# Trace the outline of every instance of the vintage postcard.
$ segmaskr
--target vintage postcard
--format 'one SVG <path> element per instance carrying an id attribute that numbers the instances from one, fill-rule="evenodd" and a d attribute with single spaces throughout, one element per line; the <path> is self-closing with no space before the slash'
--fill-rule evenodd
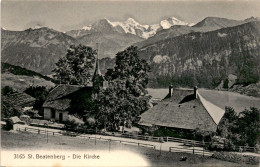
<path id="1" fill-rule="evenodd" d="M 259 166 L 260 157 L 260 0 L 163 0 L 157 1 L 151 0 L 105 0 L 101 1 L 93 0 L 1 0 L 1 147 L 0 166 L 52 167 L 77 166 L 184 166 Z"/>

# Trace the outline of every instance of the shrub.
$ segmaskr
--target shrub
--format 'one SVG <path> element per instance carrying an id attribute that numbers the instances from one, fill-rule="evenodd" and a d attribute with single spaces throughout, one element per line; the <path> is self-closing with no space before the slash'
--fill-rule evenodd
<path id="1" fill-rule="evenodd" d="M 95 125 L 96 121 L 94 118 L 90 117 L 89 119 L 88 117 L 86 124 L 90 126 L 91 127 L 93 127 Z"/>
<path id="2" fill-rule="evenodd" d="M 4 131 L 5 130 L 9 130 L 8 131 L 13 129 L 13 123 L 11 119 L 6 119 L 6 125 L 3 126 Z"/>
<path id="3" fill-rule="evenodd" d="M 214 158 L 222 160 L 227 161 L 238 163 L 244 163 L 254 165 L 259 165 L 260 159 L 259 157 L 246 155 L 242 155 L 237 153 L 223 152 L 216 152 L 211 156 Z"/>
<path id="4" fill-rule="evenodd" d="M 6 86 L 2 88 L 2 95 L 5 95 L 14 93 L 14 91 L 12 87 Z"/>
<path id="5" fill-rule="evenodd" d="M 230 87 L 228 86 L 229 80 L 227 79 L 225 79 L 223 83 L 223 88 L 228 89 Z"/>
<path id="6" fill-rule="evenodd" d="M 1 106 L 1 114 L 2 118 L 9 118 L 14 116 L 18 116 L 19 117 L 22 113 L 22 109 L 19 107 L 15 107 L 10 105 L 9 103 L 2 101 Z"/>
<path id="7" fill-rule="evenodd" d="M 36 98 L 36 99 L 35 103 L 33 107 L 34 109 L 39 111 L 38 114 L 42 116 L 43 116 L 43 110 L 42 106 L 46 99 L 48 94 L 48 91 L 46 87 L 42 86 L 37 86 L 35 87 L 31 86 L 29 87 L 25 90 L 25 94 L 26 93 L 31 96 L 35 98 Z"/>
<path id="8" fill-rule="evenodd" d="M 74 116 L 70 115 L 69 115 L 67 120 L 65 121 L 64 128 L 67 130 L 73 131 L 77 131 L 78 130 L 80 126 L 84 125 L 84 122 L 80 119 Z"/>

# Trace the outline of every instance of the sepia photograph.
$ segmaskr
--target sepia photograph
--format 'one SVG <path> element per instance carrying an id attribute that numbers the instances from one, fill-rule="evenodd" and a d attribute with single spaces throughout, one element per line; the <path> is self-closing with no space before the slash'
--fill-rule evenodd
<path id="1" fill-rule="evenodd" d="M 260 163 L 260 0 L 101 0 L 1 0 L 1 7 L 1 134 L 0 167 L 30 167 L 113 166 L 182 167 L 234 167 L 241 166 L 258 167 Z"/>

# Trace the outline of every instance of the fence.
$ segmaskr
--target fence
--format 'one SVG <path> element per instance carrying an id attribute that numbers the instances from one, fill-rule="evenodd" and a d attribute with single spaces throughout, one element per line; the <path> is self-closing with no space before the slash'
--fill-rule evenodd
<path id="1" fill-rule="evenodd" d="M 208 151 L 203 148 L 202 149 L 196 148 L 192 147 L 194 148 L 188 147 L 185 148 L 181 147 L 183 148 L 179 147 L 169 147 L 169 152 L 183 152 L 192 154 L 196 154 L 204 156 L 212 156 L 213 153 L 212 153 Z"/>
<path id="2" fill-rule="evenodd" d="M 78 134 L 98 134 L 102 135 L 119 137 L 135 139 L 140 140 L 150 141 L 157 142 L 177 142 L 182 143 L 186 146 L 196 146 L 200 147 L 209 144 L 206 142 L 204 143 L 200 141 L 190 140 L 178 138 L 172 137 L 161 137 L 147 136 L 135 134 L 121 133 L 111 133 L 103 132 L 98 130 L 88 129 L 82 129 L 84 130 L 69 132 L 68 131 L 63 135 L 75 136 Z M 59 134 L 61 134 L 62 131 L 61 130 Z M 56 131 L 55 133 L 57 133 Z"/>
<path id="3" fill-rule="evenodd" d="M 86 135 L 80 135 L 80 137 L 92 139 L 97 139 L 102 140 L 115 142 L 119 142 L 123 144 L 133 144 L 139 146 L 150 147 L 154 149 L 156 148 L 156 146 L 151 144 L 139 143 L 141 142 L 126 141 L 120 140 L 110 139 L 99 137 L 94 137 Z"/>
<path id="4" fill-rule="evenodd" d="M 237 146 L 235 149 L 235 151 L 244 152 L 249 152 L 260 153 L 260 149 L 256 147 L 242 146 Z"/>
<path id="5" fill-rule="evenodd" d="M 115 133 L 117 134 L 111 133 L 107 133 L 95 130 L 90 129 L 86 129 L 85 128 L 84 133 L 91 134 L 98 134 L 102 135 L 120 137 L 134 139 L 147 141 L 160 142 L 177 142 L 182 143 L 186 146 L 193 146 L 202 147 L 209 143 L 206 142 L 204 143 L 200 141 L 190 140 L 177 138 L 171 137 L 156 137 L 152 136 L 136 135 L 124 133 Z M 38 129 L 26 127 L 25 130 L 25 131 L 29 131 L 35 133 L 41 134 L 46 134 L 46 133 L 54 135 L 62 135 L 73 136 L 77 136 L 79 133 L 68 131 L 62 131 L 56 132 L 58 131 L 44 130 L 40 130 Z M 42 133 L 41 131 L 42 131 L 44 132 Z"/>
<path id="6" fill-rule="evenodd" d="M 192 140 L 183 139 L 171 137 L 157 137 L 140 135 L 136 135 L 124 133 L 118 134 L 111 133 L 111 134 L 93 130 L 91 129 L 87 129 L 83 131 L 86 133 L 93 134 L 97 134 L 111 136 L 127 138 L 128 138 L 147 141 L 162 142 L 174 142 L 183 143 L 185 147 L 186 146 L 201 147 L 205 148 L 204 147 L 210 143 L 208 142 L 204 142 Z M 43 130 L 34 128 L 25 127 L 24 130 L 29 132 L 41 134 L 46 134 L 56 136 L 66 135 L 69 136 L 78 136 L 78 133 L 67 131 L 53 131 L 48 129 L 48 128 Z M 244 152 L 250 152 L 259 153 L 259 148 L 255 147 L 241 146 L 235 148 L 235 151 Z M 119 140 L 115 140 L 107 139 L 99 137 L 100 138 L 96 138 L 97 139 L 104 140 L 109 141 L 107 140 L 114 141 L 119 141 L 120 143 L 131 144 L 135 144 L 139 146 L 143 146 L 150 147 L 155 149 L 154 145 L 140 143 L 138 142 L 131 142 Z M 169 148 L 170 150 L 168 151 L 178 150 L 178 147 L 171 147 Z M 87 138 L 89 138 L 96 139 L 94 138 L 96 137 L 91 137 L 86 135 Z M 200 152 L 200 150 L 196 150 L 196 149 L 193 151 Z M 84 137 L 83 133 L 79 136 Z M 189 153 L 190 151 L 185 150 Z M 21 130 L 20 128 L 16 130 Z"/>
<path id="7" fill-rule="evenodd" d="M 56 136 L 60 136 L 64 135 L 69 136 L 79 136 L 76 133 L 67 131 L 52 131 L 48 129 L 38 129 L 34 128 L 24 127 L 24 130 L 23 128 L 19 128 L 15 130 L 29 132 L 33 133 L 51 135 Z M 123 144 L 132 144 L 142 147 L 149 147 L 155 149 L 156 147 L 155 145 L 142 143 L 138 142 L 127 141 L 119 140 L 110 139 L 99 137 L 94 137 L 86 135 L 79 135 L 80 136 L 78 137 L 93 139 L 104 140 L 109 142 L 109 148 L 110 146 L 110 142 L 119 142 Z"/>
<path id="8" fill-rule="evenodd" d="M 58 135 L 59 136 L 63 135 L 61 131 L 53 131 L 46 129 L 44 130 L 32 128 L 26 127 L 24 127 L 24 129 L 19 128 L 16 130 L 21 131 L 25 131 L 33 133 L 42 134 L 46 134 L 56 136 Z"/>
<path id="9" fill-rule="evenodd" d="M 204 146 L 209 144 L 209 142 L 205 142 L 192 140 L 183 139 L 179 138 L 169 137 L 164 137 L 164 140 L 167 142 L 177 142 L 182 143 L 186 146 L 193 146 L 204 147 Z"/>
<path id="10" fill-rule="evenodd" d="M 155 137 L 151 136 L 135 135 L 122 133 L 122 134 L 117 137 L 133 138 L 132 139 L 144 140 L 158 142 L 175 142 L 182 143 L 186 146 L 193 146 L 202 147 L 209 144 L 209 142 L 206 142 L 191 140 L 184 139 L 172 137 Z"/>

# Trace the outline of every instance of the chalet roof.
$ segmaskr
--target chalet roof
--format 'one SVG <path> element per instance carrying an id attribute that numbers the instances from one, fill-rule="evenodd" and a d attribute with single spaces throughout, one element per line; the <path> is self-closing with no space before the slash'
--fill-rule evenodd
<path id="1" fill-rule="evenodd" d="M 225 110 L 220 108 L 220 107 L 215 105 L 204 98 L 198 93 L 198 96 L 201 102 L 204 106 L 207 111 L 210 115 L 216 124 L 220 124 L 219 123 L 225 112 Z"/>
<path id="2" fill-rule="evenodd" d="M 72 101 L 71 97 L 67 97 L 70 95 L 80 90 L 82 90 L 86 88 L 90 88 L 88 86 L 78 85 L 69 85 L 61 84 L 56 87 L 51 91 L 50 92 L 44 104 L 43 103 L 43 107 L 49 108 L 53 108 L 57 110 L 67 110 L 70 106 L 71 101 Z"/>
<path id="3" fill-rule="evenodd" d="M 48 96 L 46 100 L 46 101 L 50 101 L 52 100 L 59 99 L 66 96 L 79 90 L 85 86 L 79 85 L 68 85 L 62 84 L 57 86 L 52 90 L 50 91 Z"/>
<path id="4" fill-rule="evenodd" d="M 19 93 L 7 94 L 9 95 L 2 96 L 2 100 L 10 104 L 11 106 L 20 107 L 32 106 L 36 99 L 27 94 L 23 92 L 17 92 Z"/>
<path id="5" fill-rule="evenodd" d="M 170 98 L 168 94 L 164 100 L 166 102 L 170 102 L 175 103 L 177 104 L 182 103 L 188 100 L 193 100 L 195 98 L 194 95 L 194 90 L 192 89 L 173 89 L 173 94 Z"/>
<path id="6" fill-rule="evenodd" d="M 192 130 L 198 128 L 205 131 L 216 131 L 217 125 L 216 121 L 212 117 L 212 116 L 204 106 L 200 99 L 194 95 L 194 90 L 174 89 L 171 97 L 167 96 L 162 102 L 160 102 L 155 106 L 142 114 L 140 119 L 139 124 L 146 126 L 149 125 L 153 125 L 169 127 L 175 128 L 188 129 Z"/>
<path id="7" fill-rule="evenodd" d="M 70 106 L 70 104 L 71 100 L 69 99 L 55 99 L 57 100 L 47 101 L 43 104 L 43 107 L 54 108 L 54 109 L 63 111 L 68 109 Z"/>
<path id="8" fill-rule="evenodd" d="M 198 91 L 199 95 L 205 99 L 209 102 L 217 106 L 223 110 L 225 110 L 226 105 L 227 106 L 231 107 L 236 111 L 234 112 L 238 113 L 242 112 L 245 108 L 250 109 L 248 108 L 253 107 L 260 108 L 260 98 L 243 95 L 239 94 L 240 93 L 225 91 L 211 90 L 203 89 L 199 89 Z"/>

